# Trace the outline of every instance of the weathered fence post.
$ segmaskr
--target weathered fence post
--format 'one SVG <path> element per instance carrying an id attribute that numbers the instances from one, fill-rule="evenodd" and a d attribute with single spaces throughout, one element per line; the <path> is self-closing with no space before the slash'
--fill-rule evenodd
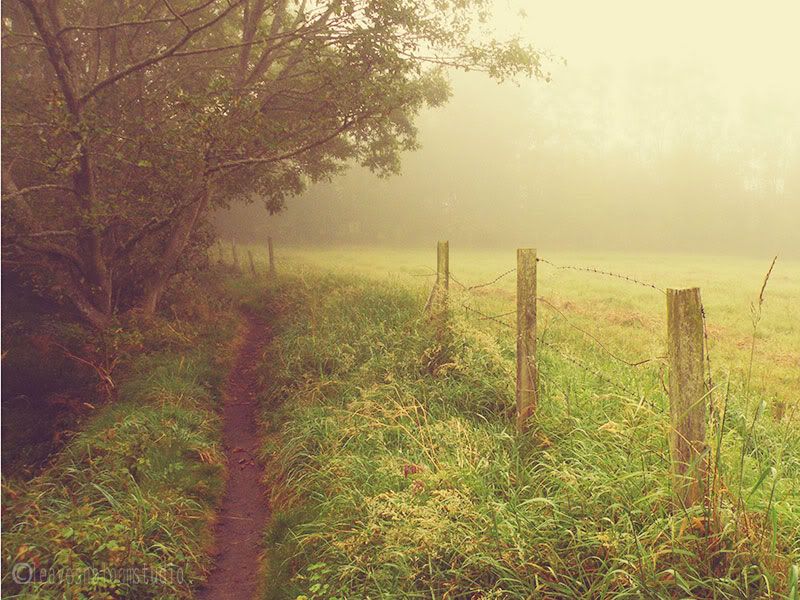
<path id="1" fill-rule="evenodd" d="M 235 241 L 231 241 L 231 248 L 233 264 L 234 268 L 238 271 L 241 271 L 240 266 L 237 247 Z"/>
<path id="2" fill-rule="evenodd" d="M 517 429 L 522 432 L 526 430 L 528 420 L 535 412 L 538 402 L 538 375 L 536 359 L 536 300 L 537 296 L 536 275 L 537 260 L 535 249 L 517 249 L 517 331 L 516 399 L 517 411 Z"/>
<path id="3" fill-rule="evenodd" d="M 449 287 L 449 241 L 439 241 L 437 244 L 437 266 L 436 279 L 428 297 L 424 308 L 424 312 L 432 316 L 441 315 L 447 309 L 447 298 Z"/>
<path id="4" fill-rule="evenodd" d="M 249 248 L 247 251 L 251 273 L 255 278 L 256 275 L 256 269 L 253 256 L 251 251 Z"/>
<path id="5" fill-rule="evenodd" d="M 443 307 L 446 307 L 449 288 L 449 241 L 439 241 L 437 244 L 437 287 L 439 288 L 440 300 Z"/>
<path id="6" fill-rule="evenodd" d="M 674 490 L 681 507 L 689 507 L 704 499 L 706 492 L 706 390 L 704 376 L 704 341 L 700 289 L 695 288 L 667 289 L 667 319 L 669 368 L 670 432 L 670 447 Z"/>
<path id="7" fill-rule="evenodd" d="M 271 236 L 269 236 L 267 242 L 268 240 L 268 246 L 269 268 L 269 276 L 271 277 L 275 276 L 276 271 L 275 268 L 274 256 L 273 247 L 273 242 Z"/>

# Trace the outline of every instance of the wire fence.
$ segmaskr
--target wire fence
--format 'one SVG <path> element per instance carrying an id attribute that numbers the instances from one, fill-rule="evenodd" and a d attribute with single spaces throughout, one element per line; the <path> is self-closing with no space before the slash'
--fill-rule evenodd
<path id="1" fill-rule="evenodd" d="M 670 459 L 675 495 L 683 508 L 707 502 L 709 485 L 716 485 L 717 474 L 706 468 L 706 425 L 708 404 L 716 430 L 716 411 L 713 400 L 713 383 L 706 316 L 698 288 L 666 289 L 637 277 L 594 267 L 560 264 L 535 255 L 532 249 L 520 249 L 517 253 L 517 268 L 508 269 L 481 283 L 468 284 L 450 271 L 449 244 L 441 241 L 438 245 L 437 275 L 426 308 L 430 308 L 437 292 L 446 299 L 438 305 L 447 309 L 450 279 L 460 290 L 452 297 L 467 314 L 482 322 L 490 322 L 515 333 L 517 366 L 516 381 L 517 429 L 523 433 L 538 407 L 540 366 L 535 346 L 546 348 L 564 362 L 601 381 L 623 397 L 662 414 L 668 406 Z M 538 294 L 536 263 L 541 263 L 557 269 L 602 276 L 656 291 L 667 298 L 667 342 L 669 351 L 646 357 L 631 358 L 612 348 L 603 335 L 581 324 L 554 301 Z M 632 374 L 636 389 L 624 383 L 619 371 L 612 374 L 567 350 L 567 342 L 555 343 L 545 336 L 547 329 L 540 335 L 537 320 L 538 306 L 545 306 L 555 318 L 577 333 L 592 351 Z M 487 312 L 477 307 L 476 290 L 483 292 L 517 271 L 516 310 Z M 659 364 L 658 374 L 652 373 L 653 380 L 660 382 L 668 401 L 657 403 L 652 391 L 643 391 L 638 378 L 642 369 Z M 669 365 L 669 387 L 664 383 L 663 370 Z M 516 323 L 511 321 L 516 313 Z"/>
<path id="2" fill-rule="evenodd" d="M 517 268 L 513 267 L 499 272 L 483 281 L 472 283 L 449 270 L 449 262 L 445 278 L 455 286 L 447 293 L 451 306 L 460 309 L 476 323 L 483 322 L 492 323 L 517 336 L 516 309 L 500 312 L 488 312 L 480 307 L 480 302 L 491 297 L 491 290 L 512 274 L 517 273 Z M 578 333 L 581 339 L 589 345 L 589 351 L 606 357 L 615 364 L 635 372 L 648 365 L 659 365 L 660 372 L 652 377 L 661 382 L 661 387 L 667 392 L 662 373 L 668 353 L 663 352 L 654 356 L 636 357 L 627 356 L 622 351 L 612 348 L 601 332 L 592 330 L 580 323 L 574 315 L 568 314 L 568 308 L 552 299 L 538 294 L 535 300 L 568 328 Z M 536 343 L 566 362 L 624 394 L 641 402 L 644 396 L 641 392 L 621 382 L 619 373 L 610 373 L 593 361 L 580 358 L 573 352 L 568 350 L 566 341 L 558 344 L 545 338 L 545 334 L 537 334 Z M 563 270 L 605 277 L 667 294 L 663 287 L 635 276 L 598 267 L 560 263 L 537 255 L 536 262 L 558 270 Z M 240 257 L 235 243 L 231 243 L 228 248 L 218 247 L 218 262 L 227 263 L 228 256 L 236 269 L 243 271 L 249 266 L 256 274 L 252 254 Z M 702 308 L 706 384 L 713 415 L 715 411 L 712 393 L 715 388 L 712 373 L 708 331 L 705 308 Z M 417 270 L 403 274 L 413 277 L 436 278 L 425 306 L 427 311 L 430 307 L 442 275 L 430 267 L 421 267 Z M 269 243 L 269 274 L 275 274 L 275 261 L 270 238 Z M 662 408 L 646 398 L 644 402 L 654 407 Z M 532 377 L 538 379 L 538 369 Z"/>
<path id="3" fill-rule="evenodd" d="M 654 366 L 658 369 L 649 373 L 652 380 L 659 384 L 665 395 L 669 393 L 664 380 L 664 369 L 669 355 L 666 350 L 652 356 L 636 357 L 625 356 L 625 352 L 612 348 L 602 332 L 591 330 L 578 322 L 575 316 L 568 314 L 568 309 L 547 297 L 537 294 L 536 301 L 568 328 L 578 333 L 581 339 L 589 345 L 589 351 L 604 356 L 613 363 L 634 373 L 633 380 L 639 381 L 636 375 L 645 367 Z M 452 307 L 462 310 L 474 322 L 488 322 L 518 336 L 516 320 L 517 309 L 499 312 L 485 310 L 479 305 L 489 294 L 484 293 L 518 270 L 514 267 L 500 272 L 484 281 L 473 283 L 448 269 L 446 278 L 455 284 L 455 289 L 448 294 Z M 537 334 L 536 343 L 566 362 L 639 403 L 645 404 L 658 411 L 664 411 L 667 404 L 654 402 L 647 394 L 622 382 L 619 373 L 609 373 L 604 368 L 582 358 L 567 349 L 567 343 L 555 343 L 547 339 L 544 334 Z M 557 269 L 600 276 L 667 294 L 664 287 L 635 276 L 598 267 L 558 263 L 537 255 L 536 262 Z M 712 393 L 714 389 L 705 309 L 701 307 L 702 311 L 706 385 L 708 397 L 714 414 Z M 414 276 L 437 276 L 437 281 L 430 292 L 433 297 L 441 275 L 432 270 L 424 273 L 413 273 Z M 475 290 L 482 290 L 481 299 L 474 294 Z"/>

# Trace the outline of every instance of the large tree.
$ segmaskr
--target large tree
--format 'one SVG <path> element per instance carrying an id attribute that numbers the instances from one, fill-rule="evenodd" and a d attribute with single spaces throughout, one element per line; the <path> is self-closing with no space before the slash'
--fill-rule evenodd
<path id="1" fill-rule="evenodd" d="M 484 71 L 497 80 L 516 75 L 543 76 L 540 53 L 513 40 L 501 43 L 487 37 L 484 25 L 488 0 L 82 0 L 3 0 L 3 140 L 4 258 L 43 292 L 70 300 L 84 319 L 98 327 L 106 326 L 116 313 L 135 308 L 151 314 L 184 255 L 201 233 L 208 213 L 213 206 L 260 196 L 274 212 L 307 181 L 328 177 L 352 161 L 386 174 L 398 171 L 400 152 L 416 147 L 414 118 L 422 107 L 442 104 L 449 94 L 443 70 L 448 67 Z"/>

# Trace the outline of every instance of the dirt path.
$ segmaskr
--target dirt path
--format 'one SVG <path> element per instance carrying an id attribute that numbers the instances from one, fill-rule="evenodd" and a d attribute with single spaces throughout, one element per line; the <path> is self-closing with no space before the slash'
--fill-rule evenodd
<path id="1" fill-rule="evenodd" d="M 252 600 L 258 588 L 259 562 L 262 536 L 269 513 L 267 490 L 263 482 L 264 468 L 257 458 L 260 444 L 257 394 L 258 390 L 257 367 L 268 338 L 267 325 L 251 315 L 244 314 L 245 328 L 226 387 L 223 412 L 223 443 L 227 459 L 229 476 L 221 510 L 215 532 L 215 565 L 206 584 L 200 589 L 197 596 L 198 600 Z"/>

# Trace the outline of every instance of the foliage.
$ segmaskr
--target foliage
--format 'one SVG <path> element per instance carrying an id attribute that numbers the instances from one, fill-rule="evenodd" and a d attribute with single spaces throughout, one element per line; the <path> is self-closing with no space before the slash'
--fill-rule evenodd
<path id="1" fill-rule="evenodd" d="M 26 481 L 3 478 L 3 594 L 9 597 L 42 598 L 86 597 L 192 597 L 192 590 L 207 572 L 210 525 L 223 490 L 224 460 L 219 445 L 220 422 L 216 408 L 227 360 L 232 321 L 228 318 L 213 320 L 191 324 L 176 319 L 151 322 L 146 333 L 138 335 L 139 355 L 125 364 L 120 377 L 118 401 L 99 409 L 36 478 Z M 12 581 L 13 565 L 23 563 L 51 574 L 47 581 L 21 586 Z M 139 580 L 129 574 L 137 569 Z"/>

